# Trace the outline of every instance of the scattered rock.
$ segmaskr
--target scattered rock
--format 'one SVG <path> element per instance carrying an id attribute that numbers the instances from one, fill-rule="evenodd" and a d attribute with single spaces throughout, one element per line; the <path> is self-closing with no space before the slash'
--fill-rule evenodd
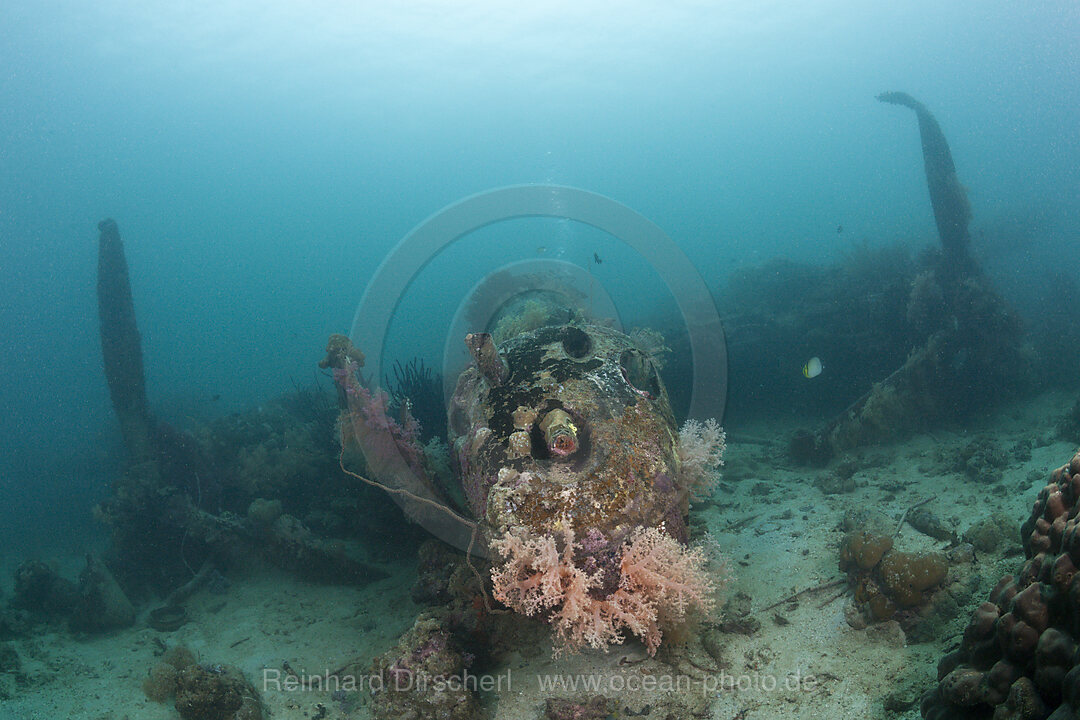
<path id="1" fill-rule="evenodd" d="M 768 495 L 773 489 L 768 483 L 762 482 L 756 482 L 750 490 L 750 495 L 762 497 Z"/>
<path id="2" fill-rule="evenodd" d="M 9 643 L 0 643 L 0 674 L 16 674 L 21 672 L 22 668 L 20 657 L 14 647 Z"/>
<path id="3" fill-rule="evenodd" d="M 438 718 L 442 720 L 477 720 L 483 716 L 477 696 L 466 682 L 442 687 L 432 682 L 433 678 L 461 678 L 466 669 L 467 659 L 444 621 L 431 612 L 419 615 L 411 629 L 400 638 L 396 647 L 375 659 L 372 670 L 372 677 L 379 676 L 381 690 L 374 695 L 372 703 L 372 715 L 377 720 L 398 720 L 402 718 Z"/>
<path id="4" fill-rule="evenodd" d="M 708 654 L 722 667 L 725 665 L 724 657 L 724 650 L 726 643 L 721 630 L 715 627 L 708 627 L 702 635 L 702 645 Z"/>
<path id="5" fill-rule="evenodd" d="M 47 620 L 61 619 L 71 612 L 75 605 L 78 593 L 75 584 L 61 576 L 52 568 L 44 562 L 34 560 L 22 563 L 15 571 L 14 594 L 10 603 L 12 608 L 26 611 Z"/>
<path id="6" fill-rule="evenodd" d="M 739 592 L 727 600 L 721 611 L 721 621 L 718 626 L 721 632 L 748 635 L 752 635 L 760 629 L 762 623 L 750 615 L 752 608 L 752 598 L 744 592 Z"/>
<path id="7" fill-rule="evenodd" d="M 940 587 L 948 572 L 948 561 L 942 553 L 918 553 L 901 551 L 893 548 L 892 536 L 865 530 L 855 530 L 846 536 L 841 546 L 839 567 L 846 572 L 855 590 L 854 597 L 857 605 L 871 620 L 907 619 L 913 616 L 909 610 L 921 605 Z"/>
<path id="8" fill-rule="evenodd" d="M 884 710 L 893 713 L 898 713 L 903 712 L 909 709 L 916 703 L 919 698 L 919 693 L 914 687 L 904 687 L 889 692 L 883 699 Z"/>
<path id="9" fill-rule="evenodd" d="M 952 542 L 957 538 L 955 532 L 935 514 L 925 507 L 918 507 L 909 511 L 906 516 L 906 521 L 911 527 L 928 536 L 941 541 Z"/>
<path id="10" fill-rule="evenodd" d="M 615 701 L 599 696 L 595 696 L 585 701 L 574 701 L 556 698 L 550 698 L 545 701 L 545 713 L 544 717 L 548 720 L 606 720 L 606 718 L 613 717 L 617 709 Z"/>
<path id="11" fill-rule="evenodd" d="M 250 503 L 247 512 L 247 517 L 252 526 L 258 530 L 264 530 L 270 527 L 283 513 L 283 509 L 282 502 L 278 499 L 271 500 L 262 498 L 257 498 Z"/>
<path id="12" fill-rule="evenodd" d="M 896 620 L 889 620 L 889 621 L 873 624 L 866 628 L 866 634 L 867 638 L 876 643 L 899 649 L 905 647 L 906 643 L 906 639 L 904 631 Z"/>
<path id="13" fill-rule="evenodd" d="M 868 625 L 868 621 L 866 617 L 858 608 L 853 601 L 848 603 L 844 607 L 844 612 L 845 620 L 849 626 L 856 630 L 864 630 Z"/>
<path id="14" fill-rule="evenodd" d="M 999 446 L 996 440 L 986 436 L 982 436 L 973 440 L 963 447 L 957 450 L 951 460 L 944 463 L 953 471 L 962 473 L 968 478 L 988 485 L 999 481 L 1002 476 L 1002 470 L 1008 466 L 1010 462 L 1009 453 Z"/>
<path id="15" fill-rule="evenodd" d="M 816 478 L 813 483 L 823 493 L 827 495 L 840 494 L 853 492 L 856 488 L 857 484 L 853 476 L 842 477 L 834 473 L 829 473 Z"/>
<path id="16" fill-rule="evenodd" d="M 1010 546 L 1014 548 L 1019 546 L 1019 531 L 1009 519 L 1001 513 L 996 513 L 975 523 L 963 534 L 963 539 L 974 547 L 975 551 L 982 553 L 999 553 L 1004 555 Z"/>
<path id="17" fill-rule="evenodd" d="M 176 682 L 175 707 L 183 720 L 259 720 L 263 717 L 261 703 L 254 688 L 243 676 L 239 669 L 226 665 L 213 665 L 206 667 L 190 665 L 179 672 Z"/>
<path id="18" fill-rule="evenodd" d="M 947 550 L 946 553 L 950 565 L 963 565 L 974 561 L 974 546 L 969 542 L 963 542 Z"/>

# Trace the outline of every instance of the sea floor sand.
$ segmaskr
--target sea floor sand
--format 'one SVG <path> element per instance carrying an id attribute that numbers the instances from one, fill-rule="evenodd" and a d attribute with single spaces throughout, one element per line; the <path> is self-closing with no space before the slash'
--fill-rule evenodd
<path id="1" fill-rule="evenodd" d="M 760 627 L 754 634 L 723 633 L 720 652 L 706 653 L 699 638 L 650 659 L 638 643 L 553 659 L 549 646 L 522 648 L 485 672 L 509 685 L 481 695 L 497 720 L 540 720 L 545 697 L 586 697 L 599 694 L 616 699 L 619 718 L 707 717 L 723 719 L 826 718 L 919 718 L 917 697 L 933 684 L 938 658 L 955 646 L 972 610 L 1000 576 L 1017 568 L 1022 558 L 1016 551 L 976 553 L 974 561 L 949 572 L 962 575 L 971 591 L 968 603 L 927 642 L 911 643 L 893 622 L 855 630 L 846 619 L 852 592 L 843 584 L 770 607 L 795 593 L 842 579 L 838 563 L 845 514 L 871 509 L 895 523 L 907 508 L 932 496 L 926 506 L 960 534 L 996 511 L 1008 516 L 1016 533 L 1052 469 L 1068 460 L 1076 446 L 1058 438 L 1054 424 L 1074 400 L 1063 395 L 1048 395 L 1003 410 L 963 429 L 943 430 L 851 454 L 845 492 L 836 492 L 835 469 L 795 468 L 783 458 L 783 443 L 729 442 L 724 478 L 714 497 L 691 512 L 696 533 L 709 532 L 728 559 L 733 576 L 724 594 L 744 594 Z M 256 686 L 273 720 L 370 717 L 367 693 L 286 689 L 281 683 L 283 664 L 312 677 L 348 665 L 350 673 L 365 674 L 373 658 L 391 647 L 423 609 L 409 600 L 416 567 L 405 557 L 390 578 L 359 589 L 309 584 L 268 568 L 256 567 L 233 581 L 226 595 L 198 594 L 187 603 L 192 621 L 173 633 L 158 633 L 145 626 L 145 607 L 135 628 L 103 637 L 77 638 L 62 630 L 10 642 L 21 658 L 22 675 L 1 677 L 12 697 L 2 702 L 0 717 L 13 720 L 60 718 L 165 720 L 179 717 L 171 705 L 152 702 L 142 692 L 141 682 L 161 654 L 161 645 L 185 644 L 205 663 L 236 664 Z M 963 474 L 954 460 L 974 442 L 1008 451 L 993 482 Z M 947 546 L 905 524 L 895 541 L 901 549 L 943 549 Z M 738 430 L 734 437 L 786 438 L 793 427 L 761 422 Z M 541 690 L 539 682 L 556 683 L 555 689 Z"/>

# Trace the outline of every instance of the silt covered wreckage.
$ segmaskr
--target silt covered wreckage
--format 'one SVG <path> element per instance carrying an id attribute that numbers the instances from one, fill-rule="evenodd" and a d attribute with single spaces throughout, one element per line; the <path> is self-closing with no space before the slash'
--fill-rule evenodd
<path id="1" fill-rule="evenodd" d="M 686 518 L 691 499 L 708 488 L 720 463 L 724 437 L 717 424 L 688 421 L 680 434 L 654 361 L 625 334 L 600 325 L 567 324 L 541 327 L 512 337 L 497 347 L 489 333 L 471 333 L 465 340 L 475 362 L 460 375 L 449 409 L 449 445 L 463 508 L 451 509 L 453 502 L 428 478 L 407 416 L 400 422 L 385 417 L 385 402 L 360 384 L 360 365 L 343 350 L 328 356 L 346 406 L 341 422 L 343 447 L 360 446 L 373 481 L 399 497 L 412 517 L 457 525 L 468 534 L 468 549 L 491 559 L 490 582 L 494 598 L 517 613 L 544 618 L 554 628 L 557 651 L 590 646 L 603 649 L 630 634 L 640 637 L 654 654 L 666 631 L 676 631 L 712 608 L 714 587 L 703 548 L 689 548 Z M 346 341 L 337 335 L 330 348 Z"/>

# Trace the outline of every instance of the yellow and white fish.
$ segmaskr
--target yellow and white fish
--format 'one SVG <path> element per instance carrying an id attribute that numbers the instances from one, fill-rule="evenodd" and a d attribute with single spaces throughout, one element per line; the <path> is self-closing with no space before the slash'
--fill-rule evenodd
<path id="1" fill-rule="evenodd" d="M 814 356 L 805 363 L 802 369 L 803 376 L 811 379 L 816 377 L 822 373 L 824 366 L 819 357 Z"/>

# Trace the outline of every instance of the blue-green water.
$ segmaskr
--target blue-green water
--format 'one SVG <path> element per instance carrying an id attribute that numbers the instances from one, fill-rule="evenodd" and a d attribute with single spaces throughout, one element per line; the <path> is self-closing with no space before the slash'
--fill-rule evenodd
<path id="1" fill-rule="evenodd" d="M 780 257 L 813 262 L 833 261 L 859 240 L 924 247 L 937 241 L 912 114 L 873 101 L 884 90 L 905 90 L 931 107 L 947 136 L 973 208 L 974 250 L 1012 302 L 1035 315 L 1054 274 L 1080 260 L 1080 10 L 1074 2 L 761 3 L 230 2 L 49 2 L 10 0 L 0 5 L 0 400 L 0 540 L 12 559 L 90 525 L 88 506 L 106 492 L 120 444 L 101 369 L 95 291 L 97 221 L 113 216 L 126 242 L 153 410 L 176 423 L 253 405 L 309 379 L 329 332 L 347 331 L 357 302 L 377 263 L 412 226 L 460 197 L 507 184 L 554 182 L 611 196 L 656 222 L 684 249 L 714 291 L 732 269 Z M 649 310 L 649 271 L 617 244 L 581 227 L 557 223 L 505 228 L 511 248 L 488 236 L 467 240 L 420 284 L 397 328 L 402 354 L 437 353 L 443 340 L 426 315 L 444 316 L 447 298 L 500 264 L 549 246 L 592 272 L 635 310 Z"/>

